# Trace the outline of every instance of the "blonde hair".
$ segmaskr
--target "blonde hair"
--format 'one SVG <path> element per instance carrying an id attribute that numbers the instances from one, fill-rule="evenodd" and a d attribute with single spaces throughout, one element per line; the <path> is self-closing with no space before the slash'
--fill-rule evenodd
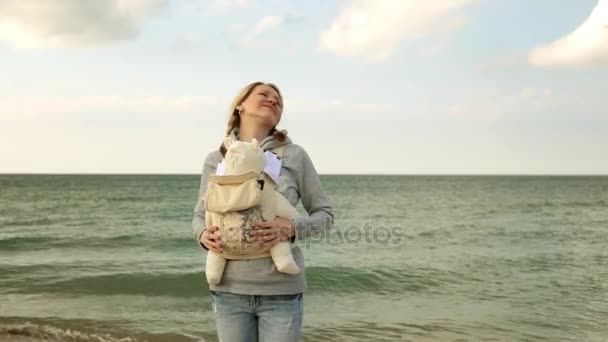
<path id="1" fill-rule="evenodd" d="M 278 94 L 281 108 L 283 108 L 283 97 L 278 87 L 275 84 L 258 81 L 249 84 L 242 89 L 234 99 L 230 107 L 230 117 L 228 121 L 226 135 L 228 135 L 235 129 L 240 128 L 241 118 L 238 108 L 250 95 L 257 86 L 264 85 L 268 86 L 275 90 Z M 282 142 L 287 138 L 284 133 L 277 130 L 275 125 L 270 131 L 268 135 L 273 135 L 278 140 Z M 220 152 L 225 156 L 226 149 L 223 143 L 220 147 Z"/>

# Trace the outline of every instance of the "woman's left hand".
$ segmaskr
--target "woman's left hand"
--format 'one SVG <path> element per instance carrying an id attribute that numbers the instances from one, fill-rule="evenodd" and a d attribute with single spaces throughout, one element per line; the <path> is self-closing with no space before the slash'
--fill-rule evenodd
<path id="1" fill-rule="evenodd" d="M 295 227 L 291 221 L 278 217 L 274 221 L 260 222 L 256 222 L 250 225 L 256 229 L 250 231 L 250 235 L 253 240 L 258 242 L 261 246 L 268 247 L 273 247 L 276 243 L 290 240 L 295 234 Z"/>

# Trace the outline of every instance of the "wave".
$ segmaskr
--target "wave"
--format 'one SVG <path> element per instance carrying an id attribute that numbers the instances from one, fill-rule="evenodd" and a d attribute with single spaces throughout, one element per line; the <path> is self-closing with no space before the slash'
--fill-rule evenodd
<path id="1" fill-rule="evenodd" d="M 565 202 L 553 201 L 548 201 L 548 200 L 524 203 L 511 204 L 506 208 L 513 209 L 518 209 L 526 211 L 538 209 L 549 208 L 587 208 L 604 207 L 608 206 L 608 200 L 599 199 L 601 200 L 579 201 L 569 201 Z"/>
<path id="2" fill-rule="evenodd" d="M 33 323 L 29 321 L 24 323 L 4 324 L 0 324 L 0 341 L 17 342 L 108 342 L 156 342 L 164 341 L 189 342 L 205 340 L 202 336 L 194 336 L 186 334 L 172 333 L 156 334 L 137 332 L 129 332 L 120 330 L 107 332 L 107 327 L 104 323 L 105 332 L 99 332 L 98 326 L 100 322 L 86 322 L 85 325 L 89 327 L 80 326 L 73 328 L 75 322 L 65 321 L 52 321 L 50 324 L 40 320 L 40 323 Z"/>
<path id="3" fill-rule="evenodd" d="M 99 237 L 93 236 L 81 238 L 66 237 L 64 238 L 40 237 L 15 237 L 0 239 L 0 249 L 13 251 L 24 250 L 36 250 L 58 248 L 81 248 L 86 247 L 105 248 L 114 249 L 124 247 L 145 247 L 178 248 L 186 247 L 191 248 L 195 245 L 195 241 L 190 237 L 166 239 L 168 238 L 160 238 L 156 239 L 152 236 L 144 234 L 125 234 L 109 237 Z"/>
<path id="4" fill-rule="evenodd" d="M 418 340 L 431 341 L 454 340 L 469 340 L 473 337 L 470 331 L 463 327 L 453 324 L 441 322 L 431 322 L 424 324 L 414 324 L 399 322 L 387 322 L 383 323 L 360 321 L 350 321 L 337 324 L 324 324 L 320 326 L 313 327 L 306 331 L 306 336 L 312 341 L 365 341 L 376 341 L 380 335 L 383 341 L 403 341 Z"/>
<path id="5" fill-rule="evenodd" d="M 90 295 L 132 295 L 165 296 L 183 298 L 201 297 L 209 292 L 204 273 L 204 271 L 196 271 L 169 273 L 148 273 L 140 272 L 91 275 L 59 280 L 55 278 L 40 279 L 36 282 L 13 279 L 12 290 L 6 289 L 8 293 L 55 293 L 73 295 L 77 294 Z M 309 290 L 315 292 L 339 294 L 350 294 L 359 292 L 389 295 L 411 292 L 416 293 L 430 292 L 435 293 L 441 293 L 454 284 L 475 281 L 479 280 L 454 272 L 428 268 L 394 269 L 373 270 L 342 267 L 319 267 L 311 266 L 306 268 Z M 12 274 L 19 274 L 19 270 L 15 269 Z"/>
<path id="6" fill-rule="evenodd" d="M 444 291 L 447 285 L 478 280 L 455 272 L 429 268 L 416 268 L 398 269 L 384 268 L 380 270 L 363 269 L 343 267 L 307 267 L 307 277 L 311 291 L 328 292 L 339 294 L 351 294 L 355 292 L 363 292 L 384 295 L 391 295 L 411 292 L 415 293 L 430 292 L 436 293 Z"/>
<path id="7" fill-rule="evenodd" d="M 192 272 L 188 273 L 163 274 L 139 273 L 118 273 L 78 277 L 66 280 L 38 282 L 28 285 L 23 285 L 10 292 L 17 293 L 49 293 L 75 295 L 81 294 L 100 295 L 138 295 L 184 297 L 199 297 L 209 292 L 203 272 Z"/>
<path id="8" fill-rule="evenodd" d="M 48 238 L 38 237 L 11 237 L 13 238 L 0 239 L 0 249 L 5 250 L 31 249 L 32 247 L 39 246 L 48 242 Z"/>
<path id="9" fill-rule="evenodd" d="M 305 341 L 330 341 L 343 342 L 374 341 L 378 340 L 387 341 L 512 341 L 532 340 L 539 341 L 551 341 L 563 339 L 567 331 L 556 329 L 549 337 L 518 330 L 501 322 L 488 322 L 471 320 L 463 321 L 458 321 L 447 319 L 438 319 L 434 320 L 424 320 L 419 323 L 391 322 L 348 321 L 334 324 L 328 323 L 318 325 L 305 330 Z"/>
<path id="10" fill-rule="evenodd" d="M 42 341 L 49 341 L 58 342 L 63 341 L 86 342 L 136 342 L 141 340 L 133 337 L 117 337 L 106 334 L 91 334 L 69 329 L 63 329 L 48 325 L 39 325 L 28 323 L 19 325 L 0 326 L 0 339 L 3 341 L 25 341 L 29 342 Z"/>
<path id="11" fill-rule="evenodd" d="M 104 199 L 108 202 L 145 202 L 156 201 L 162 199 L 159 197 L 152 197 L 132 196 L 109 196 Z"/>
<path id="12" fill-rule="evenodd" d="M 3 222 L 0 222 L 0 228 L 7 227 L 26 227 L 44 225 L 50 225 L 56 222 L 46 217 L 40 217 L 42 218 L 28 219 L 21 219 L 11 220 Z"/>

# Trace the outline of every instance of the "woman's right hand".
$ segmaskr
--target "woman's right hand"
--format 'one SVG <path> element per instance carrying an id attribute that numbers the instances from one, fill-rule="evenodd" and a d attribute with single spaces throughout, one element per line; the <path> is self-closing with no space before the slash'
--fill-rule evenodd
<path id="1" fill-rule="evenodd" d="M 200 242 L 209 250 L 219 254 L 223 253 L 221 246 L 220 239 L 221 241 L 221 232 L 219 231 L 219 227 L 215 226 L 210 226 L 205 229 L 201 235 Z"/>

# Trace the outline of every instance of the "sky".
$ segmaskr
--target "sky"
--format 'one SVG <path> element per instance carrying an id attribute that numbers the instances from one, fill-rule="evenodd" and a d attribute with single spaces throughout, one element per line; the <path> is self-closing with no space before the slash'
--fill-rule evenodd
<path id="1" fill-rule="evenodd" d="M 218 147 L 226 131 L 229 104 L 243 86 L 257 80 L 277 83 L 285 98 L 285 109 L 279 127 L 287 130 L 293 141 L 307 150 L 320 174 L 608 174 L 608 0 L 207 0 L 0 0 L 0 173 L 92 173 L 199 174 L 206 154 Z"/>

